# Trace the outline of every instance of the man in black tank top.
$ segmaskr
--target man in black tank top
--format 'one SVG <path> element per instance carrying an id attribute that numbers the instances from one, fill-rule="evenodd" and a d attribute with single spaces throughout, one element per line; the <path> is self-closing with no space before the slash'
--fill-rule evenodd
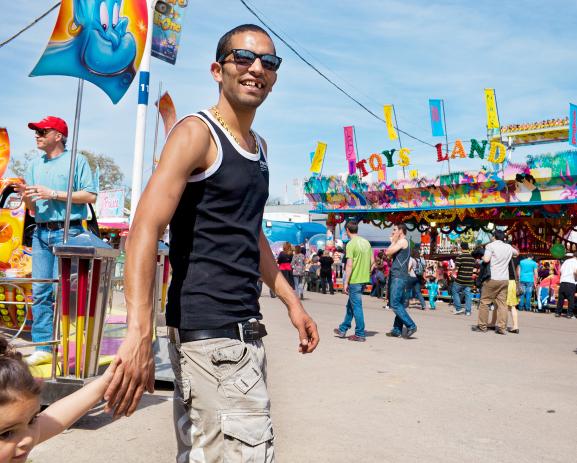
<path id="1" fill-rule="evenodd" d="M 391 308 L 396 314 L 392 330 L 385 334 L 390 337 L 401 337 L 404 325 L 406 329 L 405 337 L 411 337 L 417 330 L 416 325 L 408 313 L 405 306 L 405 293 L 409 276 L 410 245 L 406 237 L 407 227 L 403 224 L 393 225 L 391 237 L 391 246 L 385 251 L 387 256 L 392 257 L 392 263 L 390 271 L 390 300 L 389 304 Z"/>
<path id="2" fill-rule="evenodd" d="M 220 92 L 218 103 L 210 109 L 184 118 L 177 123 L 169 135 L 158 166 L 142 195 L 128 239 L 125 275 L 125 292 L 128 314 L 128 333 L 118 352 L 120 364 L 105 397 L 115 415 L 132 414 L 145 390 L 153 393 L 154 365 L 151 349 L 153 291 L 158 240 L 170 222 L 170 260 L 173 271 L 166 312 L 170 338 L 169 351 L 175 375 L 175 427 L 178 444 L 177 461 L 234 462 L 239 454 L 255 462 L 273 461 L 273 435 L 266 382 L 265 355 L 261 339 L 266 333 L 261 320 L 257 283 L 260 277 L 274 291 L 287 307 L 290 320 L 298 331 L 300 353 L 311 353 L 319 341 L 316 324 L 306 312 L 297 296 L 280 273 L 261 227 L 264 206 L 268 197 L 268 170 L 265 141 L 250 129 L 257 110 L 273 87 L 281 60 L 269 35 L 257 25 L 242 25 L 228 32 L 220 40 L 210 70 Z"/>

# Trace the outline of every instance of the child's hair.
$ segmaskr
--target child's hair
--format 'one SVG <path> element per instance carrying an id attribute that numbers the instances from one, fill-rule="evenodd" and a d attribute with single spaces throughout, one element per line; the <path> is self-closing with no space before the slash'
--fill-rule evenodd
<path id="1" fill-rule="evenodd" d="M 430 276 L 429 278 L 429 282 L 433 283 L 436 282 L 436 277 L 434 276 Z"/>
<path id="2" fill-rule="evenodd" d="M 41 386 L 32 376 L 26 363 L 22 360 L 22 356 L 12 348 L 4 337 L 0 336 L 0 406 L 17 399 L 23 395 L 29 397 L 34 397 L 39 395 L 41 391 Z"/>

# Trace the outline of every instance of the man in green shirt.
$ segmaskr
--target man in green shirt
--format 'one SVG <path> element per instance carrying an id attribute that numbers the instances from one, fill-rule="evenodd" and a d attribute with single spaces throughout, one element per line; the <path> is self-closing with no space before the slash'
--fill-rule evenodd
<path id="1" fill-rule="evenodd" d="M 366 340 L 365 333 L 364 315 L 362 305 L 362 296 L 363 286 L 370 281 L 370 275 L 372 267 L 374 263 L 374 258 L 370 243 L 365 239 L 358 235 L 358 223 L 355 221 L 349 221 L 346 225 L 346 231 L 350 239 L 346 247 L 346 274 L 343 286 L 343 290 L 349 297 L 346 307 L 346 314 L 343 322 L 339 327 L 334 329 L 335 336 L 343 338 L 346 337 L 346 332 L 351 328 L 351 324 L 353 317 L 355 320 L 355 334 L 347 338 L 351 341 L 363 342 Z"/>

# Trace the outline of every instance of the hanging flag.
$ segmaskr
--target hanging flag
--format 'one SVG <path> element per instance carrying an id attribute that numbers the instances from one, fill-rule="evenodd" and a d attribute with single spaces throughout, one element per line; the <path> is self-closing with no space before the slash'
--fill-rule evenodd
<path id="1" fill-rule="evenodd" d="M 568 138 L 570 144 L 577 147 L 577 105 L 573 104 L 570 104 L 569 128 L 569 140 Z"/>
<path id="2" fill-rule="evenodd" d="M 432 136 L 444 136 L 445 134 L 444 126 L 442 118 L 442 108 L 443 100 L 439 99 L 429 99 L 430 114 L 432 131 Z"/>
<path id="3" fill-rule="evenodd" d="M 184 0 L 175 1 L 173 0 L 168 2 L 171 6 L 166 12 L 162 13 L 155 10 L 153 21 L 152 47 L 151 52 L 153 56 L 174 65 L 177 57 L 182 28 L 182 25 L 188 4 L 188 1 Z"/>
<path id="4" fill-rule="evenodd" d="M 499 129 L 500 127 L 496 103 L 496 98 L 494 89 L 485 89 L 486 108 L 487 116 L 487 129 Z"/>
<path id="5" fill-rule="evenodd" d="M 8 133 L 6 128 L 0 128 L 0 178 L 4 175 L 10 159 L 10 143 Z"/>
<path id="6" fill-rule="evenodd" d="M 314 173 L 320 174 L 322 170 L 325 155 L 327 146 L 327 144 L 322 142 L 318 142 L 317 145 L 310 168 L 310 171 Z"/>
<path id="7" fill-rule="evenodd" d="M 384 105 L 384 117 L 387 127 L 388 135 L 391 141 L 398 139 L 398 136 L 395 127 L 393 123 L 393 112 L 394 110 L 393 105 Z"/>
<path id="8" fill-rule="evenodd" d="M 101 88 L 115 104 L 121 99 L 128 89 L 135 76 L 143 55 L 147 32 L 148 16 L 146 0 L 125 0 L 121 2 L 116 0 L 89 1 L 85 0 L 62 0 L 55 26 L 44 53 L 29 76 L 60 75 L 75 77 L 89 81 Z"/>
<path id="9" fill-rule="evenodd" d="M 156 107 L 158 107 L 159 112 L 163 120 L 165 132 L 165 137 L 166 137 L 174 125 L 176 121 L 177 117 L 175 107 L 172 99 L 168 92 L 165 92 L 159 100 L 155 102 Z"/>
<path id="10" fill-rule="evenodd" d="M 345 126 L 344 129 L 344 135 L 345 151 L 348 167 L 349 176 L 356 173 L 356 156 L 354 138 L 354 126 Z"/>

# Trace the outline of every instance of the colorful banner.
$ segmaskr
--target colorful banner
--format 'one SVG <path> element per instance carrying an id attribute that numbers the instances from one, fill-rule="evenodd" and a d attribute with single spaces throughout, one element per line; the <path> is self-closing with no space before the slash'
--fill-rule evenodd
<path id="1" fill-rule="evenodd" d="M 96 207 L 96 213 L 97 217 L 101 218 L 124 217 L 124 209 L 125 189 L 115 189 L 113 190 L 103 190 L 98 193 Z"/>
<path id="2" fill-rule="evenodd" d="M 487 129 L 499 129 L 500 126 L 497 109 L 495 92 L 494 89 L 488 89 L 488 88 L 484 90 L 485 92 L 486 105 L 487 119 Z"/>
<path id="3" fill-rule="evenodd" d="M 437 99 L 429 99 L 430 115 L 432 131 L 432 136 L 436 137 L 439 136 L 444 136 L 445 134 L 444 124 L 442 118 L 442 108 L 443 100 Z"/>
<path id="4" fill-rule="evenodd" d="M 354 175 L 344 178 L 340 176 L 317 176 L 309 178 L 304 186 L 305 194 L 314 205 L 316 210 L 335 211 L 342 209 L 351 210 L 355 209 L 368 211 L 379 209 L 393 212 L 397 210 L 412 211 L 435 209 L 477 208 L 531 206 L 547 211 L 547 205 L 575 205 L 577 198 L 577 186 L 572 179 L 577 178 L 577 151 L 573 150 L 553 154 L 529 155 L 525 163 L 510 163 L 501 169 L 495 169 L 491 166 L 469 171 L 460 171 L 431 178 L 401 179 L 386 183 L 381 181 L 369 183 L 359 175 Z"/>
<path id="5" fill-rule="evenodd" d="M 7 168 L 10 158 L 10 143 L 8 133 L 6 128 L 0 128 L 0 177 L 3 176 Z"/>
<path id="6" fill-rule="evenodd" d="M 167 2 L 170 6 L 170 10 L 163 14 L 157 11 L 154 11 L 152 43 L 152 56 L 174 65 L 177 57 L 181 33 L 182 29 L 182 25 L 188 4 L 188 0 L 168 0 Z"/>
<path id="7" fill-rule="evenodd" d="M 568 140 L 570 145 L 577 146 L 577 105 L 571 104 L 570 105 L 569 128 L 569 136 Z"/>
<path id="8" fill-rule="evenodd" d="M 165 92 L 159 100 L 155 104 L 158 109 L 163 121 L 164 125 L 165 133 L 165 137 L 166 137 L 176 122 L 177 117 L 175 107 L 173 101 L 168 92 Z"/>
<path id="9" fill-rule="evenodd" d="M 344 135 L 345 151 L 349 174 L 354 174 L 356 171 L 356 156 L 354 138 L 354 126 L 345 126 L 344 129 Z"/>
<path id="10" fill-rule="evenodd" d="M 311 172 L 319 174 L 322 170 L 325 155 L 327 146 L 327 144 L 322 142 L 318 142 L 313 158 L 310 169 L 310 173 Z"/>
<path id="11" fill-rule="evenodd" d="M 93 0 L 62 0 L 57 21 L 44 53 L 29 76 L 62 75 L 80 78 L 91 82 L 101 88 L 115 104 L 121 99 L 128 89 L 135 76 L 143 55 L 147 32 L 148 17 L 146 0 L 103 0 L 98 2 Z"/>
<path id="12" fill-rule="evenodd" d="M 384 105 L 384 117 L 386 124 L 389 138 L 391 141 L 399 139 L 393 122 L 393 112 L 394 110 L 393 105 Z"/>

